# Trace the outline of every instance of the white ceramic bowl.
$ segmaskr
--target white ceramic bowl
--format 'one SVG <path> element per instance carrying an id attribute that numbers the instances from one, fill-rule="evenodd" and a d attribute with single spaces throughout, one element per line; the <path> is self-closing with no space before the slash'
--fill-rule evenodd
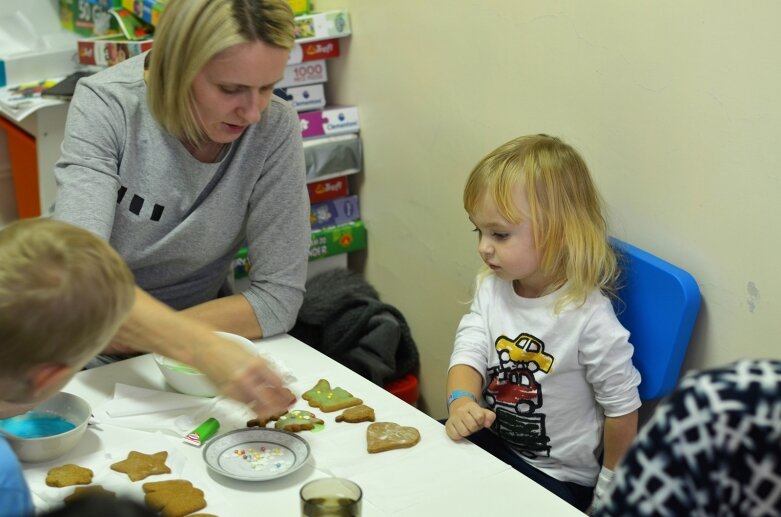
<path id="1" fill-rule="evenodd" d="M 213 397 L 218 394 L 218 390 L 205 374 L 190 366 L 155 353 L 154 358 L 167 383 L 178 392 L 191 395 L 206 397 Z M 219 336 L 244 346 L 252 355 L 258 355 L 257 350 L 253 342 L 239 335 L 225 332 L 216 332 Z"/>
<path id="2" fill-rule="evenodd" d="M 21 461 L 30 462 L 38 462 L 51 460 L 64 454 L 76 446 L 86 430 L 91 414 L 91 407 L 84 399 L 66 392 L 60 392 L 26 413 L 6 420 L 23 419 L 38 416 L 60 416 L 77 427 L 59 434 L 38 438 L 5 437 Z"/>

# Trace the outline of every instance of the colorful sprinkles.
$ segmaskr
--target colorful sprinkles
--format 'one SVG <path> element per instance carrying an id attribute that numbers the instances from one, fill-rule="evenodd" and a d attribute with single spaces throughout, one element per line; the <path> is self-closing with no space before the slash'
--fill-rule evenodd
<path id="1" fill-rule="evenodd" d="M 279 447 L 270 447 L 260 446 L 259 449 L 250 448 L 242 449 L 235 449 L 233 452 L 235 456 L 244 460 L 252 470 L 262 470 L 279 471 L 288 468 L 291 464 L 284 456 L 284 450 Z"/>

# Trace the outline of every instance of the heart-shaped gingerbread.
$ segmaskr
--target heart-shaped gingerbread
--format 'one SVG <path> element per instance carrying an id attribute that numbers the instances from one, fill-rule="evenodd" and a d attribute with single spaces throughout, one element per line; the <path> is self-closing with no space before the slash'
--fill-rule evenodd
<path id="1" fill-rule="evenodd" d="M 416 428 L 412 427 L 404 426 L 391 422 L 376 422 L 369 425 L 367 429 L 367 449 L 369 453 L 377 453 L 395 449 L 412 447 L 420 441 L 420 433 Z"/>

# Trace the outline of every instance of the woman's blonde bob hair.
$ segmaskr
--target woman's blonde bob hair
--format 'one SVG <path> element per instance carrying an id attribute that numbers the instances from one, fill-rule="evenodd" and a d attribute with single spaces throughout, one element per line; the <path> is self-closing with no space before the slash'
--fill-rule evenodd
<path id="1" fill-rule="evenodd" d="M 194 144 L 204 141 L 205 135 L 195 113 L 192 85 L 197 74 L 218 53 L 237 44 L 258 41 L 289 50 L 294 46 L 294 19 L 292 9 L 286 0 L 169 0 L 164 10 L 154 36 L 154 46 L 149 59 L 147 74 L 147 96 L 151 113 L 164 129 L 178 139 Z"/>
<path id="2" fill-rule="evenodd" d="M 569 303 L 582 304 L 591 290 L 598 289 L 608 295 L 614 295 L 618 271 L 616 256 L 608 241 L 607 228 L 600 198 L 584 160 L 573 148 L 557 138 L 542 134 L 519 137 L 503 144 L 483 158 L 472 171 L 465 186 L 463 200 L 465 210 L 473 215 L 486 195 L 495 202 L 499 212 L 509 223 L 518 224 L 525 216 L 530 218 L 536 245 L 541 253 L 540 269 L 550 281 L 548 294 L 566 284 L 566 288 L 555 305 L 557 312 Z M 530 214 L 521 214 L 513 201 L 513 189 L 520 184 L 528 196 Z"/>

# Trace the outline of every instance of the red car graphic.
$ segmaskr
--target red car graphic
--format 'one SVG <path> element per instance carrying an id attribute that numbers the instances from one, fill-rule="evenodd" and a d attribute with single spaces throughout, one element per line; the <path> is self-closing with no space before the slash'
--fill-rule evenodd
<path id="1" fill-rule="evenodd" d="M 519 414 L 529 413 L 540 407 L 542 403 L 542 398 L 538 384 L 529 370 L 525 369 L 516 369 L 500 373 L 495 376 L 486 389 L 484 395 L 485 400 L 491 406 L 504 406 L 512 408 Z"/>

